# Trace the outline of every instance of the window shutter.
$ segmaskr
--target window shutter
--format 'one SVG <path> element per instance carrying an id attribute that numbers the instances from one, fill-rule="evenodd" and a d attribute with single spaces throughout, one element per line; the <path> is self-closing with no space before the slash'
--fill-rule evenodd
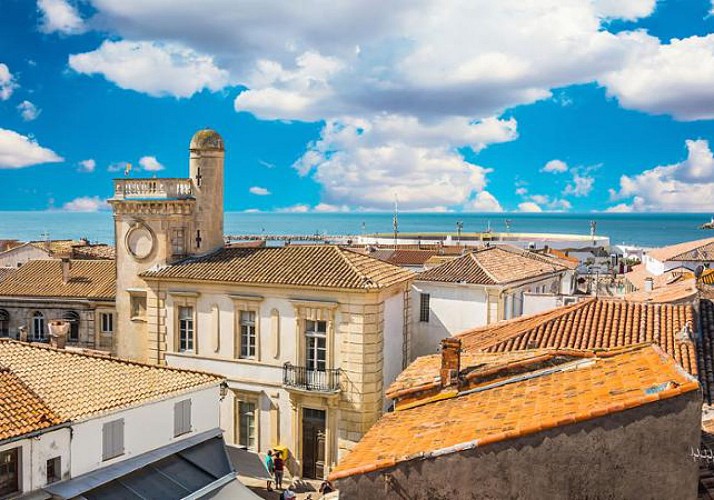
<path id="1" fill-rule="evenodd" d="M 112 442 L 112 429 L 111 422 L 103 424 L 102 430 L 103 434 L 102 441 L 102 460 L 106 460 L 111 457 L 111 450 L 113 449 Z"/>
<path id="2" fill-rule="evenodd" d="M 182 402 L 178 402 L 174 404 L 174 437 L 180 435 L 182 431 L 181 430 L 183 426 L 183 417 L 182 406 Z"/>
<path id="3" fill-rule="evenodd" d="M 185 417 L 184 415 L 185 431 L 190 433 L 192 425 L 191 418 L 191 407 L 192 401 L 193 400 L 189 399 L 185 401 Z"/>
<path id="4" fill-rule="evenodd" d="M 124 453 L 124 421 L 125 420 L 121 419 L 114 422 L 114 435 L 113 440 L 114 452 L 114 456 L 118 456 Z"/>

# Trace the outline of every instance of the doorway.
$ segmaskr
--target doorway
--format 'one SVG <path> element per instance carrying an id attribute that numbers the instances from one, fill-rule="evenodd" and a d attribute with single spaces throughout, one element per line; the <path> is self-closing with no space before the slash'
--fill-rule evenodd
<path id="1" fill-rule="evenodd" d="M 302 451 L 303 477 L 311 479 L 323 479 L 325 470 L 326 414 L 325 410 L 319 410 L 304 408 L 303 411 L 302 434 Z"/>

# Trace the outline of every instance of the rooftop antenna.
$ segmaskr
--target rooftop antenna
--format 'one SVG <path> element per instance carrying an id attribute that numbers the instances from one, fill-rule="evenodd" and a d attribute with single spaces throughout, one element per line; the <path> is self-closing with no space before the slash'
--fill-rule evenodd
<path id="1" fill-rule="evenodd" d="M 458 221 L 456 222 L 457 234 L 457 245 L 461 245 L 461 236 L 464 225 L 463 221 Z"/>
<path id="2" fill-rule="evenodd" d="M 596 243 L 595 238 L 597 223 L 595 220 L 591 220 L 590 223 L 590 235 L 592 239 L 593 243 L 593 247 Z"/>
<path id="3" fill-rule="evenodd" d="M 41 234 L 40 236 L 43 241 L 44 239 L 46 249 L 49 253 L 50 249 L 50 233 L 45 229 Z"/>
<path id="4" fill-rule="evenodd" d="M 510 232 L 511 225 L 512 221 L 511 219 L 505 219 L 505 224 L 507 233 L 508 232 Z"/>
<path id="5" fill-rule="evenodd" d="M 397 247 L 398 233 L 398 196 L 396 192 L 394 195 L 394 211 L 393 220 L 394 242 L 395 251 Z"/>
<path id="6" fill-rule="evenodd" d="M 366 221 L 363 220 L 361 224 L 362 232 L 363 235 L 367 234 L 366 233 Z"/>

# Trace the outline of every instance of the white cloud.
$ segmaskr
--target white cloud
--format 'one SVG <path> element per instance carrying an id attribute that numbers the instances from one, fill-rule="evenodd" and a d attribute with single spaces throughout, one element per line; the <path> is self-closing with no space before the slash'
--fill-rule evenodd
<path id="1" fill-rule="evenodd" d="M 614 206 L 608 207 L 605 211 L 605 212 L 612 213 L 625 213 L 632 212 L 632 206 L 624 203 L 621 203 Z"/>
<path id="2" fill-rule="evenodd" d="M 88 160 L 83 160 L 79 162 L 79 169 L 77 169 L 81 172 L 89 173 L 94 172 L 94 171 L 96 167 L 96 161 L 93 159 L 86 159 Z"/>
<path id="3" fill-rule="evenodd" d="M 215 65 L 212 57 L 202 54 L 178 44 L 172 43 L 117 41 L 104 41 L 100 47 L 94 51 L 70 56 L 69 65 L 77 72 L 90 75 L 100 74 L 120 87 L 146 93 L 153 96 L 166 96 L 189 97 L 205 88 L 215 92 L 226 86 L 229 80 L 228 73 Z"/>
<path id="4" fill-rule="evenodd" d="M 328 121 L 322 131 L 321 136 L 294 165 L 301 175 L 310 175 L 323 187 L 324 203 L 368 209 L 390 209 L 397 194 L 401 209 L 410 210 L 465 205 L 486 187 L 486 176 L 491 170 L 465 161 L 457 149 L 462 144 L 477 152 L 490 143 L 511 141 L 517 136 L 515 120 L 499 120 L 491 118 L 476 123 L 461 117 L 425 123 L 413 117 L 382 115 L 373 120 L 351 119 Z"/>
<path id="5" fill-rule="evenodd" d="M 522 186 L 516 189 L 515 193 L 520 196 L 524 196 L 528 193 L 528 189 L 526 187 L 522 187 Z"/>
<path id="6" fill-rule="evenodd" d="M 4 101 L 9 99 L 14 91 L 18 86 L 14 78 L 6 64 L 0 63 L 0 100 Z"/>
<path id="7" fill-rule="evenodd" d="M 266 196 L 271 194 L 271 192 L 266 188 L 257 186 L 253 186 L 249 188 L 249 192 L 252 194 L 260 196 Z"/>
<path id="8" fill-rule="evenodd" d="M 41 110 L 35 106 L 32 102 L 25 100 L 20 103 L 17 108 L 21 115 L 24 121 L 33 121 L 38 117 L 41 112 Z"/>
<path id="9" fill-rule="evenodd" d="M 523 212 L 542 212 L 542 208 L 540 206 L 533 202 L 523 202 L 518 205 L 518 211 Z"/>
<path id="10" fill-rule="evenodd" d="M 139 161 L 139 165 L 146 171 L 160 171 L 165 169 L 164 165 L 163 165 L 153 156 L 143 156 Z"/>
<path id="11" fill-rule="evenodd" d="M 37 7 L 41 14 L 42 20 L 40 28 L 43 32 L 48 33 L 59 32 L 65 34 L 78 34 L 84 32 L 86 28 L 83 21 L 75 7 L 65 0 L 37 0 Z"/>
<path id="12" fill-rule="evenodd" d="M 305 204 L 297 204 L 295 205 L 276 209 L 277 212 L 292 213 L 306 213 L 310 211 L 309 205 Z"/>
<path id="13" fill-rule="evenodd" d="M 656 0 L 594 0 L 594 5 L 598 15 L 605 18 L 618 18 L 628 20 L 635 20 L 639 18 L 647 17 L 654 12 L 656 4 Z"/>
<path id="14" fill-rule="evenodd" d="M 632 176 L 624 175 L 620 178 L 619 190 L 610 190 L 611 200 L 628 200 L 628 203 L 621 203 L 607 210 L 628 211 L 654 211 L 709 212 L 714 210 L 714 168 L 711 151 L 706 140 L 687 140 L 686 144 L 688 155 L 683 162 L 652 168 Z"/>
<path id="15" fill-rule="evenodd" d="M 51 150 L 40 146 L 35 139 L 20 134 L 14 131 L 0 128 L 0 169 L 6 169 L 21 168 L 39 164 L 62 162 L 64 159 Z"/>
<path id="16" fill-rule="evenodd" d="M 319 203 L 312 209 L 316 212 L 330 213 L 331 212 L 345 212 L 350 211 L 348 207 L 344 205 L 340 206 L 332 205 L 324 203 Z"/>
<path id="17" fill-rule="evenodd" d="M 555 173 L 563 173 L 568 171 L 568 165 L 564 162 L 558 159 L 554 159 L 547 162 L 541 170 L 542 172 Z"/>
<path id="18" fill-rule="evenodd" d="M 502 212 L 503 208 L 497 199 L 492 194 L 487 191 L 481 191 L 468 203 L 463 207 L 467 210 L 478 212 Z"/>
<path id="19" fill-rule="evenodd" d="M 574 168 L 572 171 L 573 175 L 572 182 L 567 185 L 566 186 L 563 192 L 564 195 L 572 195 L 578 197 L 584 197 L 590 194 L 594 186 L 595 179 L 587 173 L 585 169 L 582 173 Z"/>
<path id="20" fill-rule="evenodd" d="M 74 199 L 64 204 L 62 209 L 66 211 L 77 212 L 95 212 L 101 210 L 107 210 L 110 208 L 107 201 L 97 196 L 89 197 L 91 196 L 82 196 Z"/>

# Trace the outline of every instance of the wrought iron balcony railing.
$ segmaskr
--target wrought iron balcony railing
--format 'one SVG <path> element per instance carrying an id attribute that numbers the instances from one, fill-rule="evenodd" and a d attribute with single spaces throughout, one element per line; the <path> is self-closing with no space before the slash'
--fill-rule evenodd
<path id="1" fill-rule="evenodd" d="M 333 393 L 340 391 L 340 381 L 341 369 L 311 370 L 301 366 L 295 366 L 288 362 L 283 365 L 283 386 L 290 388 L 294 388 L 306 391 Z"/>

